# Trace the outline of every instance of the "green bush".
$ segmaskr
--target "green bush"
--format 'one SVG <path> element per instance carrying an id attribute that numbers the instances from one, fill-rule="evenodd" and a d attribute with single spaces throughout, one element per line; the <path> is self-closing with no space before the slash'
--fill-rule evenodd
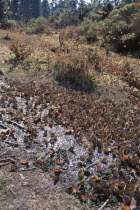
<path id="1" fill-rule="evenodd" d="M 98 21 L 97 22 L 101 20 L 102 19 L 102 15 L 99 14 L 92 11 L 90 13 L 89 11 L 88 18 L 94 22 L 94 21 Z"/>
<path id="2" fill-rule="evenodd" d="M 140 35 L 140 12 L 139 12 L 134 15 L 133 16 L 131 21 L 132 27 L 132 29 L 137 33 L 135 34 Z"/>
<path id="3" fill-rule="evenodd" d="M 128 23 L 130 23 L 130 22 L 132 15 L 138 11 L 138 7 L 137 4 L 133 3 L 129 4 L 128 4 L 123 7 L 119 9 L 119 14 L 120 18 L 124 18 L 122 19 L 124 20 Z"/>
<path id="4" fill-rule="evenodd" d="M 139 46 L 140 38 L 140 10 L 137 5 L 137 4 L 132 3 L 132 4 L 125 5 L 124 7 L 120 9 L 116 9 L 112 11 L 108 17 L 102 23 L 102 31 L 104 38 L 104 43 L 106 43 L 108 44 L 114 49 L 118 52 L 131 52 L 140 50 L 140 44 Z"/>
<path id="5" fill-rule="evenodd" d="M 6 25 L 7 23 L 7 7 L 6 9 L 7 5 L 6 1 L 2 0 L 0 0 L 0 28 L 4 28 L 3 29 L 7 27 Z"/>
<path id="6" fill-rule="evenodd" d="M 97 35 L 97 34 L 96 30 L 91 28 L 91 29 L 87 31 L 86 39 L 88 44 L 95 42 L 98 40 Z"/>
<path id="7" fill-rule="evenodd" d="M 7 22 L 8 28 L 12 29 L 19 28 L 19 26 L 18 21 L 14 20 L 8 20 Z"/>
<path id="8" fill-rule="evenodd" d="M 47 22 L 46 18 L 42 17 L 40 17 L 36 19 L 31 19 L 23 29 L 27 34 L 34 34 L 43 33 L 45 30 L 47 26 Z"/>
<path id="9" fill-rule="evenodd" d="M 86 38 L 87 43 L 92 43 L 97 41 L 98 40 L 97 29 L 96 22 L 92 22 L 94 21 L 87 19 L 89 18 L 85 18 L 84 20 L 78 28 L 78 34 L 81 35 L 85 36 Z"/>
<path id="10" fill-rule="evenodd" d="M 57 29 L 60 28 L 64 28 L 68 26 L 77 25 L 78 23 L 78 19 L 77 14 L 74 14 L 72 13 L 68 10 L 66 10 L 66 11 L 51 18 L 50 21 L 51 22 L 54 22 L 55 23 L 54 27 Z M 52 20 L 53 18 L 53 21 Z"/>
<path id="11" fill-rule="evenodd" d="M 85 18 L 83 22 L 78 26 L 78 29 L 79 35 L 85 35 L 86 36 L 88 30 L 90 30 L 91 26 L 93 23 L 93 21 L 88 19 L 89 18 Z"/>
<path id="12" fill-rule="evenodd" d="M 26 34 L 32 35 L 30 34 L 36 34 L 36 28 L 34 27 L 26 27 L 21 29 L 26 32 Z"/>

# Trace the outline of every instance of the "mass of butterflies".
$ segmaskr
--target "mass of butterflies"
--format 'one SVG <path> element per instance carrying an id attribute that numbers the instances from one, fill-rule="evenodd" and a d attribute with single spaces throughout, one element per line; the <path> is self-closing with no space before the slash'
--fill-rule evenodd
<path id="1" fill-rule="evenodd" d="M 51 87 L 44 84 L 39 84 L 35 81 L 31 81 L 27 83 L 6 79 L 7 83 L 2 85 L 1 90 L 1 111 L 0 115 L 1 121 L 8 125 L 8 121 L 22 125 L 24 130 L 24 136 L 22 140 L 24 144 L 31 143 L 37 138 L 38 130 L 42 130 L 45 140 L 42 141 L 46 146 L 49 156 L 47 159 L 40 157 L 36 158 L 36 164 L 42 167 L 52 170 L 51 175 L 55 185 L 58 181 L 63 182 L 63 175 L 70 172 L 62 169 L 69 164 L 69 157 L 66 152 L 55 151 L 54 146 L 57 141 L 57 133 L 51 133 L 51 138 L 47 139 L 47 133 L 45 130 L 45 125 L 48 124 L 50 128 L 54 125 L 62 125 L 65 129 L 66 135 L 74 135 L 77 144 L 86 150 L 86 155 L 81 155 L 77 167 L 77 176 L 74 182 L 70 182 L 66 189 L 67 192 L 79 198 L 83 203 L 89 201 L 97 203 L 104 201 L 108 198 L 110 203 L 121 203 L 123 210 L 134 208 L 137 209 L 140 202 L 140 154 L 140 133 L 139 117 L 140 103 L 138 99 L 131 95 L 128 95 L 128 101 L 117 103 L 111 99 L 103 98 L 97 93 L 88 94 L 84 92 L 66 89 L 61 87 Z M 106 156 L 101 159 L 101 163 L 95 166 L 94 172 L 91 171 L 94 166 L 93 159 L 95 150 Z M 113 160 L 108 166 L 108 170 L 105 171 L 102 164 L 107 164 L 109 154 L 113 156 Z M 8 135 L 5 131 L 2 135 L 2 141 L 6 141 Z M 25 101 L 24 105 L 18 102 L 17 97 Z M 47 108 L 48 112 L 44 117 L 42 114 L 43 110 Z M 74 146 L 68 149 L 71 153 L 75 153 Z M 15 130 L 11 128 L 11 132 L 14 138 Z M 23 164 L 28 164 L 27 160 L 22 159 Z"/>

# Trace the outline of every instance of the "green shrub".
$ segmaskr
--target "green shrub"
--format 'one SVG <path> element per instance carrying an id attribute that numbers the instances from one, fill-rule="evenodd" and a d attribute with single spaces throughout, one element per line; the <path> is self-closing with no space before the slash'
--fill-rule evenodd
<path id="1" fill-rule="evenodd" d="M 140 99 L 140 91 L 136 92 L 133 92 L 132 95 L 133 95 L 137 98 Z"/>
<path id="2" fill-rule="evenodd" d="M 137 4 L 133 3 L 129 4 L 128 4 L 123 7 L 119 9 L 119 14 L 120 18 L 124 18 L 122 19 L 124 20 L 129 23 L 130 23 L 131 17 L 132 15 L 138 11 L 138 7 Z"/>
<path id="3" fill-rule="evenodd" d="M 84 20 L 78 28 L 78 34 L 81 35 L 85 36 L 86 38 L 87 43 L 92 43 L 97 41 L 98 39 L 96 22 L 92 22 L 94 21 L 87 19 L 89 18 L 85 18 Z"/>
<path id="4" fill-rule="evenodd" d="M 132 28 L 136 33 L 136 34 L 140 35 L 140 12 L 139 12 L 135 14 L 134 14 L 131 20 Z"/>
<path id="5" fill-rule="evenodd" d="M 64 28 L 68 26 L 73 26 L 78 24 L 79 22 L 78 17 L 76 12 L 73 12 L 73 13 L 69 10 L 68 9 L 66 10 L 62 13 L 56 13 L 54 16 L 50 17 L 49 21 L 51 26 L 53 26 L 55 29 Z"/>
<path id="6" fill-rule="evenodd" d="M 94 22 L 94 21 L 98 21 L 97 22 L 101 20 L 102 19 L 102 15 L 96 13 L 92 11 L 90 13 L 89 11 L 88 18 Z"/>
<path id="7" fill-rule="evenodd" d="M 41 33 L 45 31 L 46 27 L 47 21 L 44 17 L 41 17 L 37 18 L 35 22 L 36 26 L 35 25 L 36 31 L 37 33 Z"/>
<path id="8" fill-rule="evenodd" d="M 36 19 L 31 19 L 27 24 L 25 28 L 24 26 L 24 31 L 28 34 L 34 34 L 43 33 L 45 30 L 47 26 L 47 22 L 46 18 L 42 17 L 40 17 Z"/>
<path id="9" fill-rule="evenodd" d="M 89 44 L 97 41 L 98 40 L 97 35 L 97 33 L 95 29 L 93 31 L 92 27 L 91 29 L 87 31 L 86 39 L 88 44 L 89 42 Z"/>
<path id="10" fill-rule="evenodd" d="M 140 10 L 137 5 L 138 4 L 131 3 L 133 4 L 126 5 L 122 8 L 120 9 L 116 9 L 110 13 L 109 17 L 105 19 L 102 23 L 102 31 L 104 38 L 104 43 L 106 43 L 108 44 L 114 49 L 118 52 L 131 52 L 140 50 L 140 44 L 139 46 L 140 38 L 140 13 L 139 15 Z"/>
<path id="11" fill-rule="evenodd" d="M 34 27 L 26 27 L 21 29 L 26 32 L 26 34 L 32 35 L 30 34 L 36 34 L 36 28 Z"/>

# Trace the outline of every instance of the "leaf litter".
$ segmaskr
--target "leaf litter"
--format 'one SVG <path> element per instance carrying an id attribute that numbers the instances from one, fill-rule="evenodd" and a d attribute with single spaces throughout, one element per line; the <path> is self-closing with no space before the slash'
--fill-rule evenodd
<path id="1" fill-rule="evenodd" d="M 88 94 L 80 91 L 68 90 L 62 87 L 56 88 L 52 88 L 44 84 L 37 85 L 35 80 L 27 83 L 19 81 L 11 80 L 6 78 L 5 82 L 1 82 L 1 102 L 0 125 L 1 129 L 0 134 L 1 138 L 0 142 L 1 148 L 1 152 L 5 152 L 7 149 L 13 151 L 20 153 L 20 159 L 14 160 L 13 161 L 9 158 L 1 159 L 0 167 L 10 163 L 11 171 L 33 170 L 38 167 L 45 171 L 49 172 L 55 184 L 60 183 L 64 185 L 66 192 L 79 198 L 82 203 L 93 202 L 99 205 L 101 203 L 114 205 L 121 203 L 122 209 L 138 209 L 140 198 L 139 188 L 140 184 L 139 179 L 140 168 L 139 149 L 139 141 L 140 137 L 139 132 L 139 112 L 140 104 L 137 98 L 131 95 L 128 96 L 129 101 L 117 103 L 113 100 L 107 98 L 103 98 L 96 93 L 92 94 Z"/>

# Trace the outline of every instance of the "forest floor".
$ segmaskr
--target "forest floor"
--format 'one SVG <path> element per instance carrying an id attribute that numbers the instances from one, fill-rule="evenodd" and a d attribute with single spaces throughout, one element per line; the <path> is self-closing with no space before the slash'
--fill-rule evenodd
<path id="1" fill-rule="evenodd" d="M 133 56 L 125 56 L 110 52 L 100 47 L 100 43 L 89 45 L 82 43 L 78 43 L 73 40 L 66 39 L 62 47 L 60 46 L 58 34 L 36 36 L 38 35 L 28 35 L 17 32 L 6 31 L 0 30 L 0 68 L 4 68 L 4 75 L 0 79 L 0 112 L 0 204 L 0 209 L 22 209 L 67 210 L 110 209 L 138 209 L 140 200 L 139 193 L 140 181 L 139 177 L 140 171 L 139 149 L 140 129 L 139 125 L 140 93 L 140 64 L 139 55 Z M 57 73 L 55 69 L 67 67 L 70 65 L 83 66 L 89 75 L 95 77 L 96 89 L 92 92 L 86 92 L 75 89 L 69 85 L 63 84 L 55 80 Z M 10 40 L 4 40 L 5 33 L 9 33 Z M 97 63 L 92 62 L 90 58 L 91 54 L 93 59 Z M 98 62 L 98 69 L 95 67 Z M 59 76 L 63 75 L 59 71 Z"/>

